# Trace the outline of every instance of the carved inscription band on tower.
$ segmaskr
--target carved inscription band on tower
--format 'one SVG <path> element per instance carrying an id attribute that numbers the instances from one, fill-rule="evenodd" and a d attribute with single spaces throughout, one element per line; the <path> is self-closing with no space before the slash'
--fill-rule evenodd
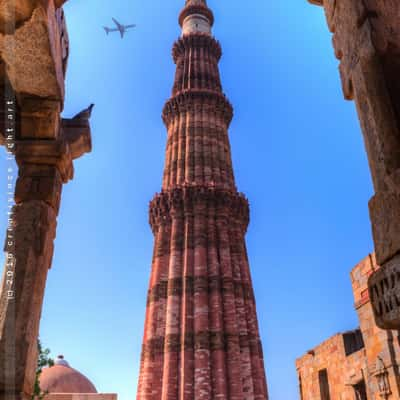
<path id="1" fill-rule="evenodd" d="M 232 108 L 222 91 L 218 65 L 221 54 L 220 44 L 210 35 L 214 18 L 205 1 L 188 0 L 178 19 L 182 28 L 182 36 L 173 46 L 173 59 L 177 66 L 172 95 L 164 107 L 163 118 L 168 134 L 162 190 L 150 203 L 150 222 L 155 238 L 154 251 L 148 297 L 137 400 L 200 400 L 219 399 L 223 400 L 268 399 L 263 358 L 248 260 L 244 239 L 249 219 L 248 201 L 236 190 L 232 165 L 228 132 L 233 113 Z"/>

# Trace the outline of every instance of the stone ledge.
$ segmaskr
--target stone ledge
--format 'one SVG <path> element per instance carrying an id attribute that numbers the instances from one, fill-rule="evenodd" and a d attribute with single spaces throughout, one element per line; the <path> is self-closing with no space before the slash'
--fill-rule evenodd
<path id="1" fill-rule="evenodd" d="M 217 91 L 204 89 L 188 89 L 177 94 L 168 100 L 164 107 L 162 114 L 163 121 L 167 127 L 173 119 L 176 116 L 184 112 L 188 112 L 197 108 L 195 107 L 209 107 L 219 114 L 223 119 L 228 127 L 233 117 L 233 108 L 232 106 L 224 94 Z"/>
<path id="2" fill-rule="evenodd" d="M 400 195 L 393 191 L 388 191 L 384 192 L 378 192 L 372 197 L 369 203 L 369 209 L 375 247 L 376 258 L 378 265 L 383 265 L 395 255 L 400 252 L 400 210 L 399 206 L 400 202 Z"/>
<path id="3" fill-rule="evenodd" d="M 249 222 L 249 205 L 247 200 L 243 194 L 233 191 L 205 187 L 187 186 L 164 191 L 156 195 L 150 203 L 150 209 L 149 216 L 150 224 L 154 234 L 161 224 L 170 223 L 173 215 L 183 217 L 186 215 L 207 215 L 208 212 L 215 218 L 225 218 L 229 220 L 232 225 L 235 222 L 239 223 L 244 231 L 246 230 Z"/>

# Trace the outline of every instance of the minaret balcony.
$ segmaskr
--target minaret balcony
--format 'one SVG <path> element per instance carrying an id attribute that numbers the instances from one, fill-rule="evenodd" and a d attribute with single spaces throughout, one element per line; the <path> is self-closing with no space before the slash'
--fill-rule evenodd
<path id="1" fill-rule="evenodd" d="M 224 94 L 215 91 L 207 90 L 200 90 L 190 89 L 179 93 L 168 100 L 163 109 L 162 117 L 165 124 L 168 127 L 175 117 L 182 113 L 191 111 L 197 107 L 202 108 L 209 108 L 216 111 L 220 115 L 228 127 L 233 117 L 233 110 L 232 106 Z"/>

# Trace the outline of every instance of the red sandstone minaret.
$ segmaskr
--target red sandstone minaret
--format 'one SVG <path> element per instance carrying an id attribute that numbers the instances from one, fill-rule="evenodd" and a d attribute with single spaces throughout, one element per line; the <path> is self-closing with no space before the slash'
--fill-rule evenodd
<path id="1" fill-rule="evenodd" d="M 204 0 L 188 0 L 179 18 L 183 36 L 173 46 L 173 57 L 177 67 L 173 91 L 163 110 L 163 117 L 168 133 L 165 168 L 161 193 L 156 195 L 150 205 L 150 222 L 155 238 L 154 252 L 148 298 L 137 400 L 266 400 L 268 396 L 255 304 L 244 238 L 249 220 L 248 203 L 244 196 L 238 193 L 235 186 L 228 136 L 228 128 L 232 118 L 232 107 L 222 92 L 218 64 L 221 54 L 220 44 L 212 37 L 213 14 Z"/>

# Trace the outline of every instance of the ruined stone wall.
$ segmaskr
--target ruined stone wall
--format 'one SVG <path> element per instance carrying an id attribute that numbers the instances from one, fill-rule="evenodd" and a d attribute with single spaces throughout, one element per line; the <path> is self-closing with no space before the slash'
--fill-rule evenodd
<path id="1" fill-rule="evenodd" d="M 361 371 L 365 369 L 365 348 L 346 357 L 344 345 L 343 334 L 337 334 L 310 351 L 296 362 L 296 366 L 299 379 L 302 400 L 316 400 L 321 398 L 321 393 L 319 381 L 319 375 L 320 371 L 326 370 L 328 378 L 329 386 L 330 399 L 335 400 L 355 400 L 354 393 L 351 383 L 362 379 Z"/>
<path id="2" fill-rule="evenodd" d="M 377 399 L 394 400 L 400 399 L 399 381 L 400 349 L 399 332 L 381 330 L 375 323 L 371 304 L 368 293 L 368 278 L 375 271 L 379 269 L 374 255 L 370 255 L 357 264 L 351 273 L 351 279 L 355 302 L 355 308 L 358 314 L 360 326 L 360 331 L 348 332 L 335 335 L 313 349 L 297 360 L 296 364 L 302 400 L 373 400 Z M 322 373 L 326 369 L 329 387 L 329 397 L 324 397 L 320 382 Z"/>

